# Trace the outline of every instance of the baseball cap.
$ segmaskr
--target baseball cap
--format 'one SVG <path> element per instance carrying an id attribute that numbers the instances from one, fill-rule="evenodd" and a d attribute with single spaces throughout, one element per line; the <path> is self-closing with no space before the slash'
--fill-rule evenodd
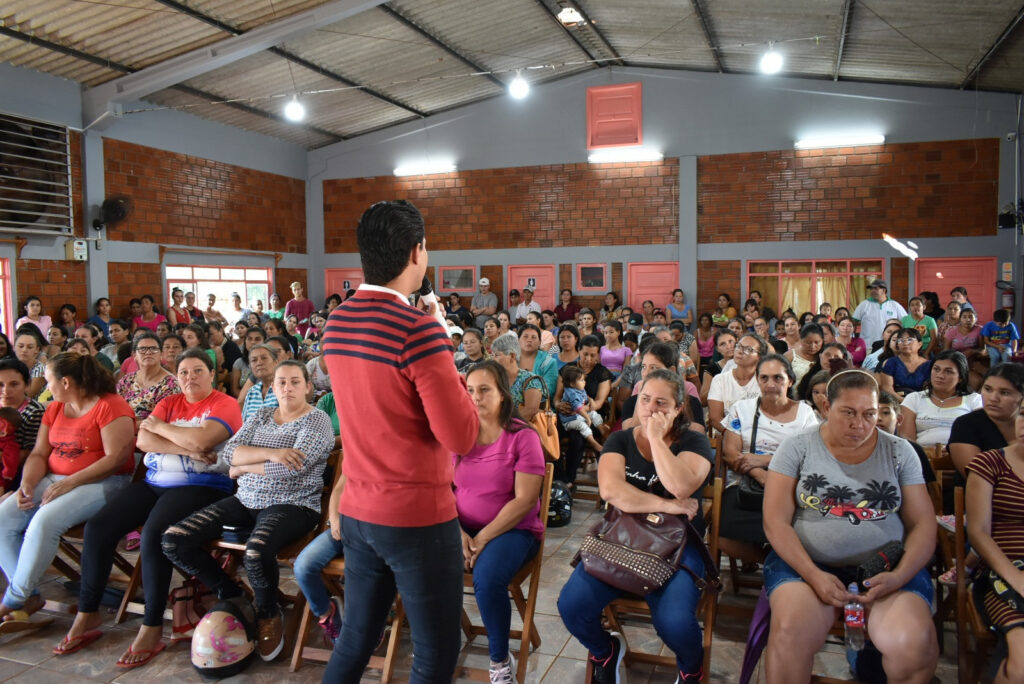
<path id="1" fill-rule="evenodd" d="M 638 328 L 643 326 L 643 315 L 638 313 L 634 313 L 629 317 L 628 322 L 629 327 L 636 327 Z"/>
<path id="2" fill-rule="evenodd" d="M 878 287 L 885 289 L 887 292 L 888 288 L 886 281 L 879 279 L 875 279 L 868 284 L 868 289 Z"/>
<path id="3" fill-rule="evenodd" d="M 531 292 L 531 294 L 533 293 L 533 289 L 529 287 L 524 287 L 523 290 L 523 292 Z"/>
<path id="4" fill-rule="evenodd" d="M 514 288 L 509 291 L 510 296 L 514 295 L 519 296 L 520 294 L 519 290 Z"/>
<path id="5" fill-rule="evenodd" d="M 484 277 L 479 279 L 478 284 L 481 285 L 485 285 L 489 286 L 490 282 L 488 278 Z"/>

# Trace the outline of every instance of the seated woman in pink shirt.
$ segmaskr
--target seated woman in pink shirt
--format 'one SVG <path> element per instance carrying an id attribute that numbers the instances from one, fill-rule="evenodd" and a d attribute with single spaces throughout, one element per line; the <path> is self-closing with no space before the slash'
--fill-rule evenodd
<path id="1" fill-rule="evenodd" d="M 480 429 L 476 444 L 468 453 L 454 456 L 454 484 L 466 569 L 472 571 L 476 601 L 487 632 L 490 655 L 490 681 L 513 681 L 516 665 L 508 649 L 512 613 L 507 586 L 516 572 L 537 553 L 544 531 L 539 518 L 540 497 L 545 465 L 540 439 L 532 427 L 518 417 L 504 367 L 489 359 L 474 365 L 466 379 L 469 393 L 477 407 L 480 420 Z"/>
<path id="2" fill-rule="evenodd" d="M 632 350 L 621 342 L 623 332 L 621 323 L 616 320 L 606 320 L 602 325 L 602 331 L 605 337 L 606 343 L 600 350 L 600 363 L 611 371 L 613 377 L 617 378 L 632 356 Z"/>

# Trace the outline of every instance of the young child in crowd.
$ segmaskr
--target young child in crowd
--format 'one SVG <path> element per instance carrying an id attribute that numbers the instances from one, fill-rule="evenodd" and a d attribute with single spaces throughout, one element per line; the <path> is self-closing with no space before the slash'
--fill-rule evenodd
<path id="1" fill-rule="evenodd" d="M 0 460 L 2 460 L 2 468 L 0 468 L 0 477 L 3 481 L 4 492 L 10 491 L 18 486 L 18 473 L 20 465 L 20 445 L 17 439 L 16 434 L 21 422 L 21 416 L 17 409 L 10 407 L 1 407 L 0 412 Z"/>
<path id="2" fill-rule="evenodd" d="M 832 306 L 829 302 L 824 302 L 819 305 L 819 309 L 818 311 L 819 315 L 826 317 L 826 322 L 832 323 Z"/>
<path id="3" fill-rule="evenodd" d="M 586 375 L 578 366 L 565 365 L 560 372 L 563 384 L 563 392 L 562 399 L 573 407 L 574 415 L 558 414 L 565 429 L 580 432 L 585 439 L 589 447 L 600 453 L 603 446 L 594 438 L 591 426 L 600 426 L 604 421 L 596 411 L 587 411 L 588 396 L 585 390 Z"/>
<path id="4" fill-rule="evenodd" d="M 1010 320 L 1010 311 L 1006 309 L 999 309 L 994 312 L 992 321 L 985 324 L 981 331 L 982 338 L 991 361 L 992 367 L 1002 362 L 1010 362 L 1016 352 L 1017 342 L 1020 338 L 1018 330 Z"/>

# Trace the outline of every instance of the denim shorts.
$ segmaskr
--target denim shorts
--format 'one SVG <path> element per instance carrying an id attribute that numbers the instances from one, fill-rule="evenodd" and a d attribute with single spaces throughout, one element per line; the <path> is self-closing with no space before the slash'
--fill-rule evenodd
<path id="1" fill-rule="evenodd" d="M 769 597 L 774 590 L 783 584 L 794 581 L 805 581 L 801 576 L 772 550 L 765 560 L 763 571 L 765 590 Z M 909 581 L 901 587 L 899 591 L 906 591 L 916 594 L 923 598 L 929 607 L 930 611 L 934 612 L 934 588 L 928 568 L 924 567 Z M 844 567 L 832 567 L 819 563 L 814 563 L 822 570 L 836 576 L 846 585 L 856 580 L 856 568 Z"/>

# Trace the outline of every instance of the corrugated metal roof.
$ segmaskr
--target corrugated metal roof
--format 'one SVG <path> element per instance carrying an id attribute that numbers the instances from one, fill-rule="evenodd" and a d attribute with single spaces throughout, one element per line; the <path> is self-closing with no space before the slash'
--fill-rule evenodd
<path id="1" fill-rule="evenodd" d="M 589 56 L 567 36 L 546 11 L 534 0 L 394 0 L 391 4 L 397 10 L 490 70 L 501 72 L 498 77 L 507 82 L 513 78 L 516 70 L 551 64 L 562 65 L 556 70 L 563 76 L 594 67 L 588 63 Z M 535 81 L 546 80 L 546 75 L 538 71 L 523 71 L 524 78 Z"/>
<path id="2" fill-rule="evenodd" d="M 605 36 L 617 49 L 624 61 L 636 65 L 668 65 L 701 70 L 716 70 L 713 53 L 706 39 L 697 16 L 690 3 L 671 0 L 642 0 L 634 4 L 590 0 L 580 4 Z"/>
<path id="3" fill-rule="evenodd" d="M 574 0 L 593 23 L 564 29 L 553 17 L 567 0 L 393 0 L 385 7 L 377 7 L 280 45 L 293 59 L 266 50 L 191 79 L 184 85 L 210 93 L 213 98 L 240 98 L 265 115 L 220 104 L 188 109 L 191 113 L 314 148 L 335 139 L 314 128 L 348 137 L 498 94 L 518 71 L 535 84 L 613 63 L 616 52 L 625 64 L 716 70 L 716 53 L 725 72 L 754 73 L 771 40 L 786 58 L 783 75 L 831 79 L 839 49 L 845 0 Z M 328 0 L 120 0 L 123 4 L 61 0 L 8 0 L 0 11 L 0 60 L 93 86 L 227 38 L 231 34 L 190 13 L 198 13 L 242 33 L 324 4 Z M 838 78 L 904 82 L 945 87 L 958 86 L 1020 11 L 1020 0 L 992 0 L 982 3 L 959 0 L 854 0 Z M 967 87 L 1024 92 L 1024 25 L 1023 21 Z M 332 91 L 302 97 L 309 111 L 305 129 L 275 119 L 285 100 L 264 98 L 312 90 Z M 203 100 L 170 88 L 147 98 L 172 107 Z M 702 6 L 710 38 L 695 9 Z M 473 75 L 475 66 L 493 76 Z M 345 88 L 340 79 L 364 88 Z"/>
<path id="4" fill-rule="evenodd" d="M 131 6 L 58 0 L 7 0 L 3 10 L 3 24 L 9 28 L 135 68 L 151 65 L 218 40 L 225 35 L 221 32 L 151 0 L 134 0 Z M 107 80 L 118 74 L 112 72 L 105 75 Z M 95 85 L 97 81 L 84 81 L 88 85 Z"/>
<path id="5" fill-rule="evenodd" d="M 308 148 L 316 148 L 336 141 L 334 139 L 318 134 L 304 127 L 282 122 L 278 122 L 223 105 L 213 105 L 207 101 L 173 89 L 166 89 L 147 97 L 147 101 L 158 106 L 180 107 L 184 105 L 198 105 L 185 110 L 190 114 L 238 128 L 271 136 Z M 145 117 L 145 112 L 131 115 Z"/>
<path id="6" fill-rule="evenodd" d="M 902 2 L 897 9 L 887 4 L 858 5 L 854 10 L 851 29 L 840 75 L 847 78 L 900 81 L 959 86 L 972 65 L 996 39 L 1005 25 L 1020 7 L 1017 0 L 1000 0 L 985 3 L 927 2 L 917 0 Z"/>
<path id="7" fill-rule="evenodd" d="M 366 13 L 313 32 L 300 41 L 286 44 L 285 49 L 313 62 L 361 83 L 371 84 L 377 90 L 421 110 L 434 111 L 458 102 L 468 101 L 496 93 L 500 90 L 485 78 L 471 76 L 473 69 L 411 28 L 401 23 L 382 11 Z"/>

